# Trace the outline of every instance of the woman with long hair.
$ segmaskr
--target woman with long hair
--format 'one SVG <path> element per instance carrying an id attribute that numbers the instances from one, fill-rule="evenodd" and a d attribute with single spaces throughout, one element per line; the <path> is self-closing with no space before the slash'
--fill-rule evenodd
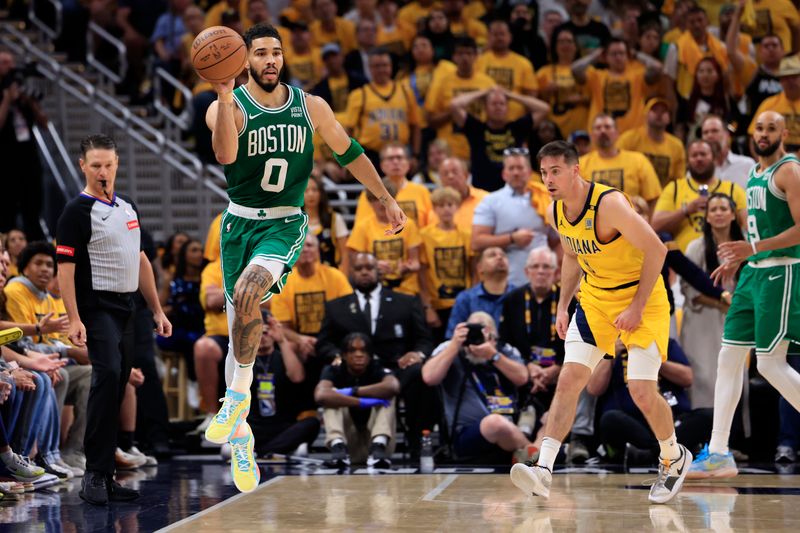
<path id="1" fill-rule="evenodd" d="M 168 238 L 161 254 L 154 262 L 155 271 L 157 275 L 156 278 L 159 288 L 159 296 L 162 307 L 166 305 L 169 294 L 169 290 L 170 284 L 174 276 L 176 263 L 179 252 L 182 247 L 190 238 L 188 234 L 179 230 L 173 234 Z"/>
<path id="2" fill-rule="evenodd" d="M 679 97 L 679 103 L 676 127 L 677 136 L 684 139 L 687 144 L 693 140 L 700 137 L 700 127 L 704 118 L 710 114 L 722 117 L 727 124 L 735 121 L 736 106 L 726 85 L 726 80 L 718 62 L 713 57 L 706 57 L 699 62 L 696 69 L 693 86 L 688 100 Z"/>
<path id="3" fill-rule="evenodd" d="M 540 90 L 539 97 L 550 104 L 551 110 L 547 118 L 554 122 L 562 133 L 567 135 L 577 130 L 584 129 L 588 120 L 589 96 L 587 87 L 577 83 L 572 73 L 571 65 L 578 57 L 578 46 L 574 35 L 570 29 L 562 28 L 554 31 L 551 44 L 552 63 L 539 69 L 536 74 Z"/>
<path id="4" fill-rule="evenodd" d="M 17 262 L 18 257 L 21 252 L 27 245 L 27 239 L 25 233 L 19 229 L 11 229 L 5 236 L 3 244 L 10 258 L 10 263 L 8 266 L 7 278 L 9 279 L 18 275 Z"/>
<path id="5" fill-rule="evenodd" d="M 310 233 L 317 236 L 320 249 L 320 259 L 322 263 L 334 267 L 338 267 L 345 275 L 349 275 L 349 255 L 346 248 L 346 243 L 349 231 L 342 217 L 330 207 L 330 203 L 321 178 L 315 174 L 311 174 L 304 196 L 304 209 L 308 216 L 308 228 Z"/>
<path id="6" fill-rule="evenodd" d="M 442 59 L 450 60 L 452 58 L 454 42 L 454 36 L 450 29 L 450 25 L 447 16 L 441 7 L 434 7 L 430 12 L 424 23 L 424 28 L 421 34 L 427 37 L 430 41 L 433 47 L 434 53 L 434 61 L 437 62 Z"/>
<path id="7" fill-rule="evenodd" d="M 690 361 L 694 372 L 694 381 L 690 391 L 693 408 L 712 407 L 716 377 L 717 362 L 728 303 L 701 294 L 682 280 L 682 290 L 685 297 L 684 310 L 680 339 Z M 720 244 L 724 242 L 745 240 L 743 233 L 737 222 L 737 207 L 730 197 L 720 192 L 709 196 L 702 236 L 692 241 L 687 247 L 686 256 L 709 274 L 719 266 L 717 251 Z M 723 288 L 729 291 L 734 290 L 735 282 L 733 286 Z"/>

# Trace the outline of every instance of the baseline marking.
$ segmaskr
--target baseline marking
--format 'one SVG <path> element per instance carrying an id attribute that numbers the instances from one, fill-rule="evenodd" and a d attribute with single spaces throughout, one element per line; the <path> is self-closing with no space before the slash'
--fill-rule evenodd
<path id="1" fill-rule="evenodd" d="M 424 501 L 433 501 L 450 485 L 458 478 L 458 474 L 450 474 L 438 485 L 424 496 L 422 499 Z"/>

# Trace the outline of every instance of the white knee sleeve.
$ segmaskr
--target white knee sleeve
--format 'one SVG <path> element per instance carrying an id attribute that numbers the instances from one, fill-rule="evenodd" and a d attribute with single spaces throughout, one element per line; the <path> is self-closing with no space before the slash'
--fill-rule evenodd
<path id="1" fill-rule="evenodd" d="M 570 341 L 565 343 L 565 354 L 564 363 L 578 363 L 587 366 L 592 372 L 604 355 L 604 352 L 595 346 L 579 341 Z"/>
<path id="2" fill-rule="evenodd" d="M 268 259 L 262 256 L 255 256 L 247 265 L 257 265 L 266 269 L 272 277 L 272 285 L 279 282 L 285 269 L 285 264 L 277 261 Z"/>
<path id="3" fill-rule="evenodd" d="M 788 350 L 788 341 L 780 341 L 773 351 L 765 354 L 757 354 L 757 366 L 758 370 L 767 381 L 777 389 L 780 393 L 796 410 L 800 411 L 800 375 L 787 363 L 786 358 Z"/>
<path id="4" fill-rule="evenodd" d="M 657 344 L 653 341 L 650 346 L 646 348 L 635 346 L 631 346 L 628 351 L 628 358 L 627 375 L 628 381 L 633 380 L 642 380 L 657 381 L 662 360 Z"/>
<path id="5" fill-rule="evenodd" d="M 711 440 L 709 444 L 709 450 L 713 453 L 727 453 L 730 430 L 735 410 L 739 402 L 742 393 L 744 368 L 750 348 L 746 347 L 738 347 L 723 345 L 719 354 L 715 386 L 713 424 Z"/>

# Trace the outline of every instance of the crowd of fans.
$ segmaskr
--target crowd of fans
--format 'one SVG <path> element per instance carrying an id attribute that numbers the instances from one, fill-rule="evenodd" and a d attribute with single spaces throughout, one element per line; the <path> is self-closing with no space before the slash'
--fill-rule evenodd
<path id="1" fill-rule="evenodd" d="M 214 160 L 204 114 L 216 93 L 189 68 L 189 46 L 202 27 L 220 24 L 242 31 L 262 21 L 277 25 L 283 37 L 286 80 L 326 99 L 349 132 L 361 142 L 410 220 L 402 234 L 387 236 L 384 207 L 367 191 L 358 198 L 352 227 L 328 201 L 335 185 L 350 179 L 320 144 L 305 199 L 310 231 L 300 258 L 281 293 L 266 305 L 249 418 L 261 453 L 302 453 L 316 438 L 323 422 L 333 463 L 343 467 L 352 461 L 387 466 L 400 428 L 412 458 L 420 453 L 420 436 L 436 428 L 451 457 L 462 461 L 527 460 L 535 456 L 565 350 L 554 329 L 561 242 L 544 220 L 549 197 L 533 164 L 538 148 L 555 139 L 569 139 L 579 148 L 582 177 L 622 189 L 670 248 L 662 275 L 675 311 L 668 360 L 661 367 L 660 389 L 674 411 L 679 440 L 696 449 L 708 440 L 722 324 L 734 286 L 715 287 L 707 275 L 718 266 L 717 245 L 742 238 L 746 180 L 753 164 L 748 134 L 753 117 L 765 108 L 783 113 L 789 132 L 786 150 L 800 149 L 800 30 L 799 10 L 788 0 L 666 0 L 662 1 L 534 0 L 416 0 L 403 5 L 397 0 L 219 0 L 121 0 L 74 5 L 70 16 L 94 20 L 124 39 L 130 67 L 125 87 L 137 98 L 147 98 L 153 66 L 164 68 L 193 88 L 196 125 L 192 133 L 199 156 Z M 5 284 L 5 319 L 23 325 L 27 341 L 2 351 L 4 360 L 21 368 L 5 370 L 3 416 L 9 445 L 0 455 L 11 474 L 40 472 L 26 457 L 37 443 L 37 463 L 52 473 L 80 466 L 79 443 L 71 437 L 80 429 L 85 355 L 58 338 L 65 328 L 55 294 L 50 249 L 13 230 L 7 234 L 5 267 L 15 277 Z M 204 242 L 183 233 L 172 235 L 155 261 L 163 304 L 176 330 L 159 348 L 184 354 L 204 429 L 217 409 L 228 343 L 216 217 Z M 619 345 L 615 357 L 601 363 L 581 397 L 565 459 L 578 463 L 600 453 L 609 461 L 655 464 L 657 444 L 627 392 L 625 348 Z M 756 451 L 745 438 L 752 433 L 773 446 L 776 462 L 794 462 L 800 442 L 800 415 L 766 388 L 753 367 L 749 398 L 767 409 L 751 422 L 744 404 L 734 445 L 740 457 Z M 140 457 L 132 439 L 122 438 L 122 460 Z M 54 422 L 72 404 L 70 430 Z M 12 93 L 4 89 L 0 125 Z M 18 422 L 32 411 L 39 425 Z M 143 379 L 131 376 L 131 395 Z M 175 96 L 170 105 L 188 105 Z"/>

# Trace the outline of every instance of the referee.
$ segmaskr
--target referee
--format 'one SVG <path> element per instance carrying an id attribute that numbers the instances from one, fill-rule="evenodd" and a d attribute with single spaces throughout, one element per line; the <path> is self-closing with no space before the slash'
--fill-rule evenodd
<path id="1" fill-rule="evenodd" d="M 87 345 L 92 367 L 92 382 L 89 395 L 85 439 L 86 471 L 79 496 L 91 504 L 102 505 L 110 501 L 130 501 L 140 496 L 137 491 L 120 486 L 114 479 L 120 404 L 132 366 L 134 339 L 134 292 L 140 290 L 152 311 L 157 334 L 168 337 L 172 328 L 159 303 L 152 268 L 141 248 L 140 228 L 137 209 L 131 201 L 113 193 L 119 158 L 114 140 L 105 135 L 91 135 L 81 142 L 80 167 L 86 178 L 86 188 L 66 205 L 58 222 L 57 237 L 58 278 L 69 321 L 69 339 L 77 346 Z"/>

